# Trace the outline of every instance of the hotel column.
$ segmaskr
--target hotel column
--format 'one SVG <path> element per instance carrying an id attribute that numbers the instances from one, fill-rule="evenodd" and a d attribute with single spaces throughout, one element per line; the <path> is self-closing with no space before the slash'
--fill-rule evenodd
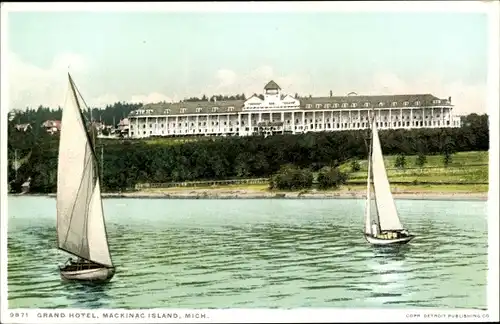
<path id="1" fill-rule="evenodd" d="M 305 110 L 302 110 L 302 132 L 306 131 L 305 130 Z"/>
<path id="2" fill-rule="evenodd" d="M 220 133 L 220 115 L 218 114 L 216 115 L 217 119 L 216 119 L 217 121 L 217 133 Z"/>
<path id="3" fill-rule="evenodd" d="M 282 129 L 282 134 L 285 130 L 285 120 L 284 113 L 282 110 L 281 115 L 281 119 L 282 123 L 283 123 L 281 127 Z"/>
<path id="4" fill-rule="evenodd" d="M 253 131 L 253 128 L 252 121 L 251 117 L 252 113 L 249 113 L 248 116 L 248 122 L 250 135 Z"/>
<path id="5" fill-rule="evenodd" d="M 431 125 L 434 126 L 435 126 L 434 115 L 434 107 L 432 107 L 431 110 Z"/>
<path id="6" fill-rule="evenodd" d="M 404 127 L 403 116 L 403 108 L 400 108 L 400 118 L 401 126 Z"/>
<path id="7" fill-rule="evenodd" d="M 323 111 L 322 114 L 322 130 L 325 130 L 326 123 L 325 122 L 325 111 Z"/>
<path id="8" fill-rule="evenodd" d="M 196 125 L 195 130 L 195 134 L 198 133 L 199 135 L 201 127 L 199 123 L 199 115 L 196 115 L 196 122 L 195 127 Z M 197 129 L 198 131 L 197 133 L 196 131 Z"/>
<path id="9" fill-rule="evenodd" d="M 179 117 L 177 116 L 175 116 L 175 124 L 174 133 L 178 134 L 177 130 L 178 128 L 179 127 L 179 131 L 180 131 L 180 127 L 178 125 L 179 125 Z"/>
<path id="10" fill-rule="evenodd" d="M 441 126 L 444 126 L 444 120 L 443 111 L 443 107 L 441 107 L 441 117 L 440 115 L 441 119 Z"/>
<path id="11" fill-rule="evenodd" d="M 295 121 L 295 112 L 292 111 L 291 114 L 292 123 L 290 124 L 292 124 L 291 128 L 292 126 L 292 134 L 295 134 L 295 129 L 296 131 L 295 126 L 296 128 Z"/>
<path id="12" fill-rule="evenodd" d="M 232 128 L 230 124 L 230 116 L 231 115 L 227 114 L 227 125 L 226 129 L 229 128 L 229 129 Z"/>
<path id="13" fill-rule="evenodd" d="M 344 127 L 343 123 L 342 116 L 341 112 L 343 111 L 339 110 L 339 121 L 340 129 L 342 129 L 344 128 L 343 125 Z"/>
<path id="14" fill-rule="evenodd" d="M 410 126 L 412 129 L 414 125 L 413 114 L 413 108 L 410 108 Z"/>
<path id="15" fill-rule="evenodd" d="M 317 111 L 313 111 L 313 129 L 316 130 L 317 128 L 316 112 Z"/>
<path id="16" fill-rule="evenodd" d="M 361 121 L 361 116 L 360 111 L 362 110 L 358 109 L 358 117 L 359 127 L 357 128 L 361 128 L 361 124 L 362 126 Z"/>
<path id="17" fill-rule="evenodd" d="M 238 113 L 237 116 L 238 116 L 237 119 L 237 123 L 238 135 L 241 135 L 242 131 L 243 131 L 241 123 L 242 122 L 241 113 Z"/>
<path id="18" fill-rule="evenodd" d="M 138 121 L 138 119 L 140 118 L 136 117 L 136 127 L 135 134 L 136 132 L 136 137 L 139 137 L 140 135 L 140 133 Z"/>
<path id="19" fill-rule="evenodd" d="M 381 110 L 379 107 L 378 112 L 378 122 L 379 128 L 382 128 L 381 115 Z"/>
<path id="20" fill-rule="evenodd" d="M 352 122 L 351 109 L 349 109 L 349 119 L 348 128 L 351 129 L 352 127 Z"/>
<path id="21" fill-rule="evenodd" d="M 422 108 L 422 126 L 424 127 L 428 125 L 426 125 L 425 114 L 425 108 Z"/>
<path id="22" fill-rule="evenodd" d="M 158 124 L 158 117 L 156 117 L 155 132 L 156 135 L 159 135 Z"/>

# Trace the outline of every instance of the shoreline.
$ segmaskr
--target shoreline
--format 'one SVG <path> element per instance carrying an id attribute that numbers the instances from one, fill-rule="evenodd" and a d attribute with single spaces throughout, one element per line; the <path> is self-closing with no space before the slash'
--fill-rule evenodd
<path id="1" fill-rule="evenodd" d="M 366 191 L 347 191 L 343 190 L 331 191 L 299 191 L 281 192 L 250 190 L 210 189 L 182 189 L 180 190 L 144 191 L 113 193 L 102 193 L 102 199 L 118 198 L 149 199 L 365 199 L 366 195 Z M 441 200 L 486 201 L 488 197 L 488 192 L 436 192 L 414 191 L 407 191 L 393 192 L 394 199 L 399 200 Z M 10 196 L 42 196 L 55 198 L 55 193 L 44 194 L 26 193 L 24 194 L 7 194 Z"/>

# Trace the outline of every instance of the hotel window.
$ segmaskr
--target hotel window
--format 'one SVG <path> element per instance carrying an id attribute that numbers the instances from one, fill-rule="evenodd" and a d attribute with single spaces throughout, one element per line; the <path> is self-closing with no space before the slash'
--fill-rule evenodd
<path id="1" fill-rule="evenodd" d="M 334 103 L 333 107 L 334 105 L 334 108 L 338 108 L 339 106 L 339 104 L 338 103 Z"/>
<path id="2" fill-rule="evenodd" d="M 310 108 L 313 106 L 310 104 L 306 104 L 306 108 Z"/>
<path id="3" fill-rule="evenodd" d="M 320 104 L 316 104 L 316 108 L 318 109 L 321 108 L 322 105 Z"/>
<path id="4" fill-rule="evenodd" d="M 203 108 L 200 107 L 196 108 L 196 112 L 198 112 L 198 113 L 202 111 L 202 109 Z"/>
<path id="5" fill-rule="evenodd" d="M 419 106 L 420 105 L 420 101 L 417 100 L 415 103 L 416 106 Z"/>
<path id="6" fill-rule="evenodd" d="M 347 103 L 343 103 L 342 106 L 344 108 L 345 108 L 349 105 Z"/>
<path id="7" fill-rule="evenodd" d="M 330 108 L 331 105 L 327 103 L 326 105 L 325 103 L 325 108 Z"/>
<path id="8" fill-rule="evenodd" d="M 440 100 L 436 99 L 437 100 L 433 100 L 433 104 L 440 104 Z"/>
<path id="9" fill-rule="evenodd" d="M 228 107 L 228 111 L 231 112 L 234 110 L 234 107 Z"/>
<path id="10" fill-rule="evenodd" d="M 180 111 L 180 113 L 185 113 L 186 109 L 187 108 L 181 108 Z"/>
<path id="11" fill-rule="evenodd" d="M 217 112 L 218 111 L 218 107 L 212 107 L 212 112 Z"/>
<path id="12" fill-rule="evenodd" d="M 383 102 L 379 102 L 379 106 L 381 107 L 385 105 L 384 104 Z"/>
<path id="13" fill-rule="evenodd" d="M 367 102 L 365 104 L 364 102 L 364 107 L 369 107 L 370 104 Z"/>
<path id="14" fill-rule="evenodd" d="M 403 104 L 404 106 L 408 106 L 409 102 L 407 101 L 406 100 Z"/>
<path id="15" fill-rule="evenodd" d="M 357 107 L 357 104 L 356 103 L 352 103 L 351 106 L 353 108 Z"/>
<path id="16" fill-rule="evenodd" d="M 164 112 L 165 114 L 169 114 L 170 113 L 170 109 L 165 109 Z"/>
<path id="17" fill-rule="evenodd" d="M 392 102 L 392 106 L 395 107 L 397 106 L 397 102 Z"/>

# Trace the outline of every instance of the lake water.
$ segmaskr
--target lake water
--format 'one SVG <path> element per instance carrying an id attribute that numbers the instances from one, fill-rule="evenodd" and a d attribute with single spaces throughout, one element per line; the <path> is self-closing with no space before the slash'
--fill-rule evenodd
<path id="1" fill-rule="evenodd" d="M 382 249 L 369 246 L 362 237 L 364 201 L 351 199 L 309 200 L 211 200 L 103 199 L 111 252 L 118 271 L 109 284 L 96 286 L 61 281 L 57 266 L 67 260 L 69 255 L 56 249 L 55 215 L 55 199 L 43 197 L 10 197 L 8 201 L 8 299 L 10 308 L 225 308 L 366 307 L 447 307 L 486 308 L 487 242 L 487 203 L 483 201 L 436 201 L 396 200 L 402 221 L 417 237 L 408 245 L 398 249 Z"/>

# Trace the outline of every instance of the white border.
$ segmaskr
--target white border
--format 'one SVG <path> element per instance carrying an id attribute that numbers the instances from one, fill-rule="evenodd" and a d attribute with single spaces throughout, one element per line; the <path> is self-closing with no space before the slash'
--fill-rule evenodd
<path id="1" fill-rule="evenodd" d="M 0 182 L 1 278 L 1 323 L 24 323 L 28 322 L 47 323 L 108 323 L 130 322 L 140 323 L 153 322 L 157 323 L 166 322 L 302 322 L 321 321 L 325 322 L 380 321 L 386 322 L 405 321 L 417 322 L 470 321 L 498 321 L 498 285 L 499 277 L 498 254 L 499 240 L 498 167 L 499 163 L 498 148 L 499 66 L 499 3 L 495 1 L 436 1 L 382 2 L 269 2 L 187 3 L 119 3 L 22 3 L 2 3 L 1 18 L 1 93 L 0 142 L 1 159 Z M 487 291 L 489 311 L 469 310 L 454 311 L 413 309 L 383 310 L 384 317 L 377 309 L 304 309 L 282 310 L 250 309 L 204 310 L 193 311 L 187 310 L 109 310 L 114 314 L 138 314 L 138 319 L 117 318 L 103 321 L 103 315 L 108 310 L 78 310 L 72 309 L 51 311 L 34 309 L 9 311 L 7 301 L 7 264 L 6 260 L 7 246 L 7 184 L 6 127 L 8 104 L 7 95 L 7 11 L 108 11 L 219 12 L 323 12 L 328 11 L 347 12 L 351 11 L 376 12 L 430 12 L 479 12 L 488 13 L 490 20 L 488 94 L 488 105 L 490 117 L 490 160 L 488 212 L 489 251 L 488 293 Z M 168 313 L 182 315 L 187 312 L 205 314 L 206 318 L 194 319 L 152 319 L 150 314 Z M 59 314 L 59 318 L 47 317 L 43 315 Z M 87 318 L 87 315 L 101 317 L 98 319 Z M 76 313 L 80 314 L 79 318 L 69 316 Z"/>

